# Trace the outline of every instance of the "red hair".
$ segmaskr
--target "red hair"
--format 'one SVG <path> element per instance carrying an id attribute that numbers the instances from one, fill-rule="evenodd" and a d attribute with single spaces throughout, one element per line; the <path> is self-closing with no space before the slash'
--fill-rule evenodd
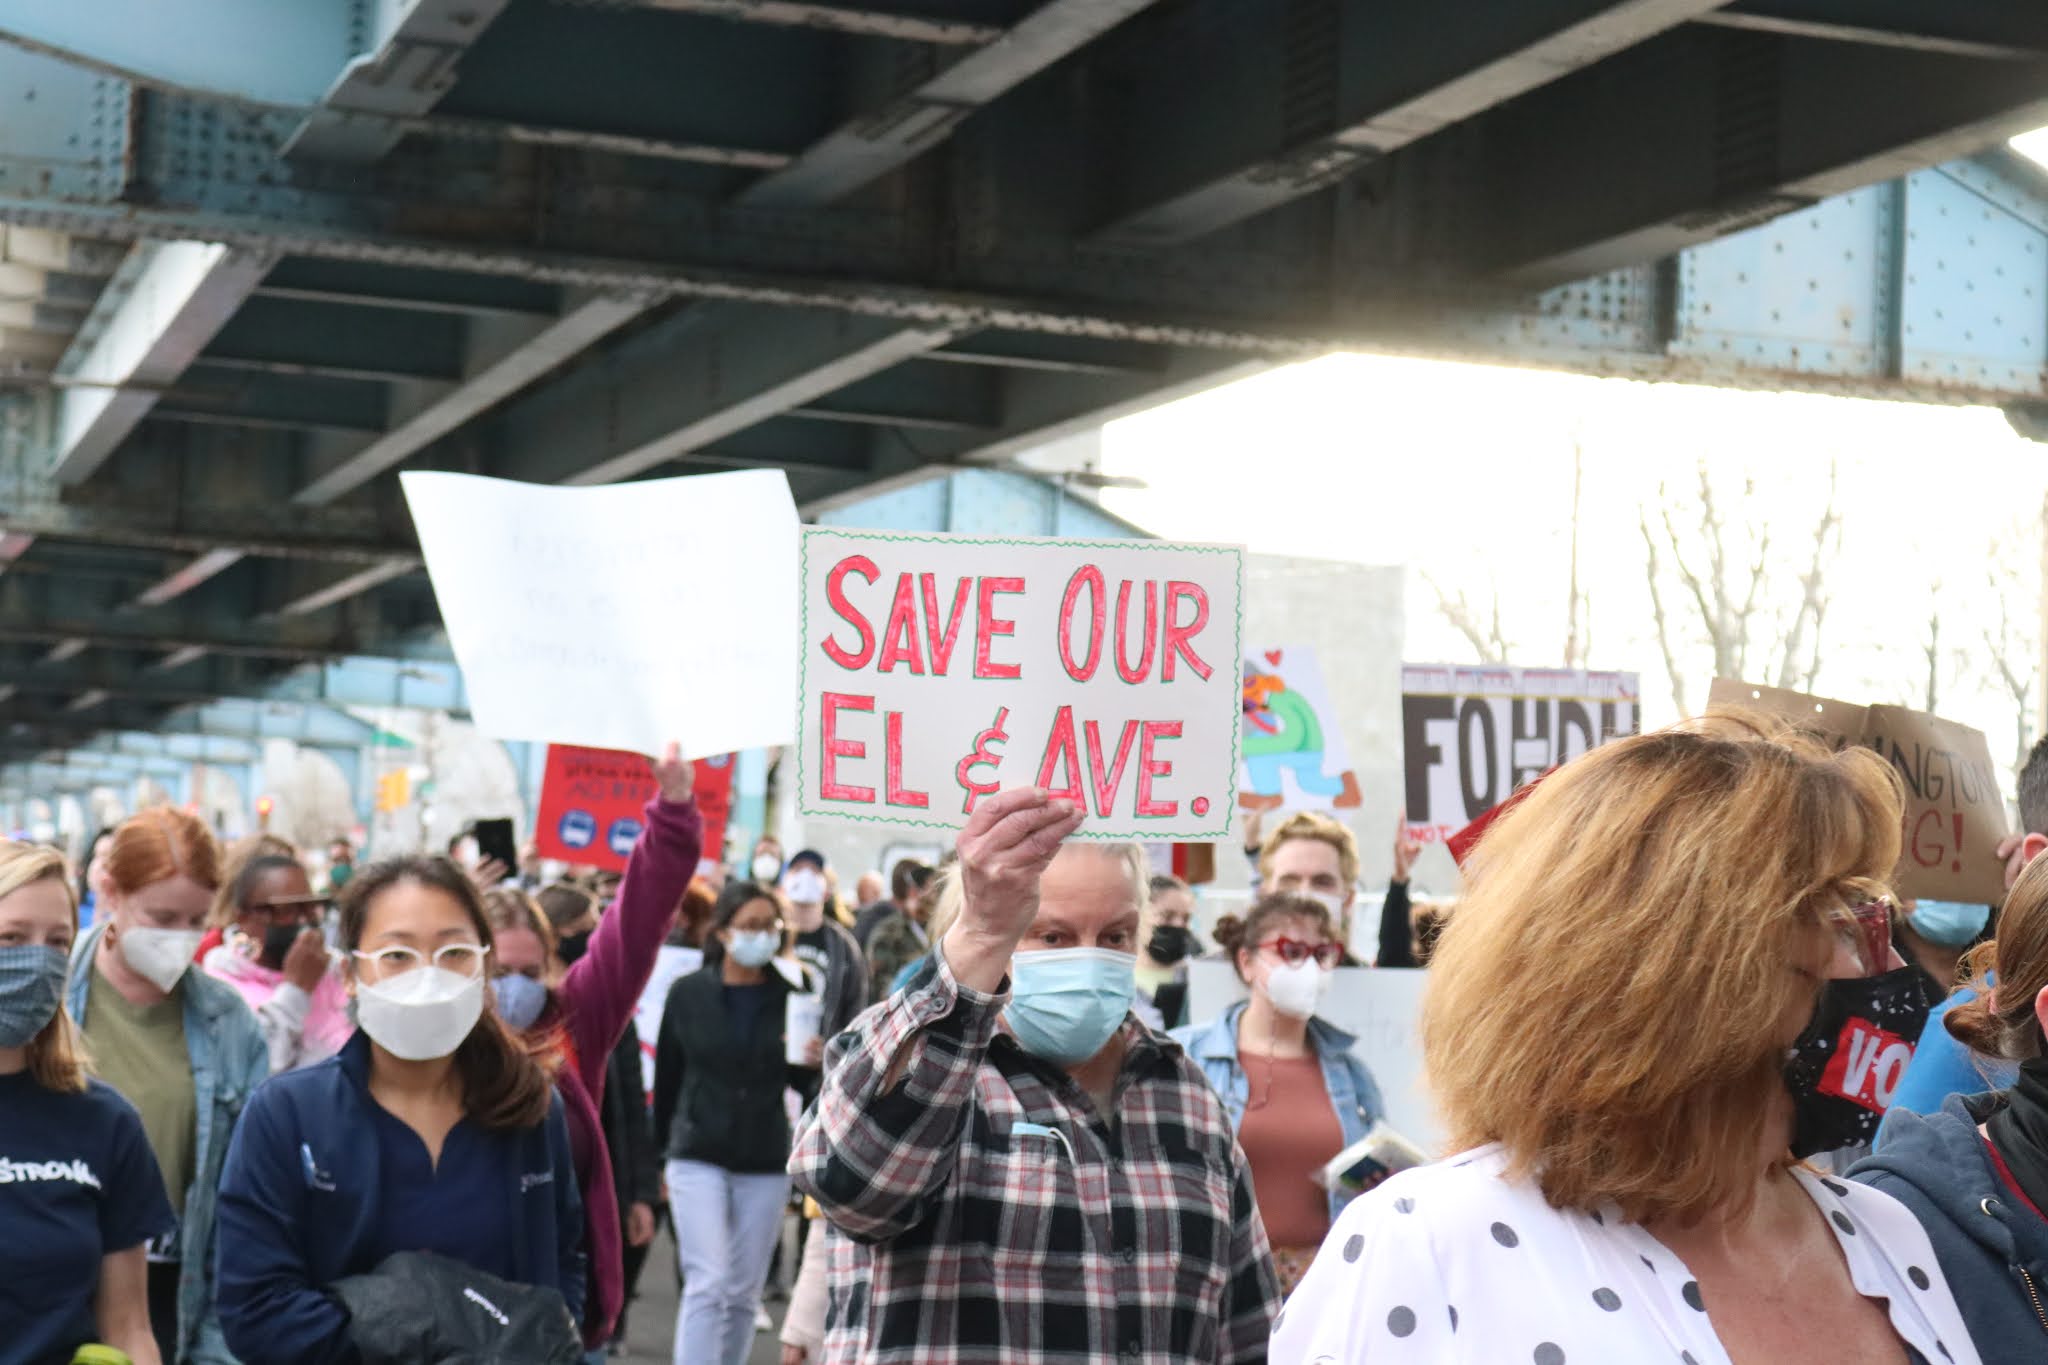
<path id="1" fill-rule="evenodd" d="M 151 885 L 183 875 L 209 891 L 217 890 L 221 881 L 219 845 L 204 823 L 195 816 L 165 805 L 144 810 L 115 829 L 104 859 L 105 875 L 113 890 L 122 895 L 132 895 Z"/>

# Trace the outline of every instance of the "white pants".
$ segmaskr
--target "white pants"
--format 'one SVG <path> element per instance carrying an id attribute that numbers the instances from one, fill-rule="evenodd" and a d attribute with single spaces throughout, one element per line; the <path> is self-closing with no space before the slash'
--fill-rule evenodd
<path id="1" fill-rule="evenodd" d="M 706 1163 L 671 1159 L 665 1168 L 683 1285 L 674 1343 L 673 1365 L 745 1365 L 755 1333 L 754 1319 L 791 1188 L 786 1174 L 736 1174 Z"/>

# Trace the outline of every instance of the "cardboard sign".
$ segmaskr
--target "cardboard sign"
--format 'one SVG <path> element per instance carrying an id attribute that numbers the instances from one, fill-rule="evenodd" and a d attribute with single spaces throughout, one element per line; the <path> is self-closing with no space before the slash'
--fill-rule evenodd
<path id="1" fill-rule="evenodd" d="M 1004 788 L 1039 785 L 1086 807 L 1090 817 L 1076 837 L 1202 840 L 1230 837 L 1237 795 L 1243 552 L 1236 547 L 900 534 L 807 526 L 801 540 L 802 639 L 798 763 L 799 808 L 802 815 L 935 828 L 962 827 L 977 801 Z"/>
<path id="2" fill-rule="evenodd" d="M 1403 665 L 1403 701 L 1407 837 L 1426 843 L 1445 841 L 1544 772 L 1614 738 L 1640 731 L 1638 677 L 1632 673 L 1497 666 Z"/>
<path id="3" fill-rule="evenodd" d="M 535 827 L 536 850 L 542 858 L 622 872 L 643 826 L 643 807 L 656 795 L 657 786 L 648 757 L 637 753 L 572 746 L 549 745 Z M 735 756 L 722 753 L 695 762 L 694 796 L 704 828 L 699 872 L 720 861 L 730 810 Z"/>
<path id="4" fill-rule="evenodd" d="M 1375 1079 L 1386 1106 L 1385 1123 L 1434 1158 L 1444 1153 L 1445 1130 L 1428 1094 L 1419 1035 L 1419 1011 L 1428 976 L 1426 969 L 1338 968 L 1325 999 L 1317 1006 L 1317 1015 L 1357 1038 L 1353 1051 Z M 1231 1003 L 1246 997 L 1246 989 L 1228 960 L 1204 957 L 1189 963 L 1188 1019 L 1199 1025 L 1216 1020 Z"/>
<path id="5" fill-rule="evenodd" d="M 796 513 L 786 479 L 778 470 L 704 475 L 591 488 L 548 487 L 444 472 L 414 471 L 400 476 L 438 602 L 479 729 L 494 738 L 584 744 L 652 754 L 678 740 L 689 758 L 789 742 L 795 683 Z"/>
<path id="6" fill-rule="evenodd" d="M 1868 747 L 1892 763 L 1902 780 L 1905 801 L 1901 860 L 1891 879 L 1900 896 L 1997 905 L 2005 897 L 2004 866 L 1994 850 L 2009 831 L 2005 805 L 1985 736 L 1973 728 L 1905 707 L 1857 705 L 1720 678 L 1710 687 L 1708 711 L 1745 709 L 1788 718 L 1796 725 L 1840 747 L 1852 744 Z"/>
<path id="7" fill-rule="evenodd" d="M 1362 804 L 1362 794 L 1317 655 L 1310 647 L 1293 645 L 1269 649 L 1256 646 L 1246 652 L 1243 664 L 1241 805 L 1248 809 L 1352 809 Z"/>

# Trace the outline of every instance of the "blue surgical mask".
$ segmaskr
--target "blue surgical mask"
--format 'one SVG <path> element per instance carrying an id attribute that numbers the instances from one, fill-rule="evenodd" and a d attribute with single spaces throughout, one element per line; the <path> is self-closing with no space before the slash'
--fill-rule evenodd
<path id="1" fill-rule="evenodd" d="M 0 1047 L 21 1048 L 40 1034 L 58 1012 L 68 967 L 68 954 L 61 948 L 42 945 L 23 945 L 0 948 Z"/>
<path id="2" fill-rule="evenodd" d="M 734 960 L 742 966 L 753 969 L 763 968 L 774 958 L 782 945 L 782 934 L 773 930 L 734 931 L 729 950 Z"/>
<path id="3" fill-rule="evenodd" d="M 515 1032 L 522 1032 L 533 1026 L 546 1006 L 548 995 L 546 986 L 537 979 L 516 972 L 492 978 L 491 984 L 499 1017 Z"/>
<path id="4" fill-rule="evenodd" d="M 1096 948 L 1068 948 L 1015 953 L 1011 966 L 1012 996 L 1003 1017 L 1019 1045 L 1034 1055 L 1060 1066 L 1071 1066 L 1096 1055 L 1124 1021 L 1135 994 L 1135 955 Z"/>
<path id="5" fill-rule="evenodd" d="M 1908 914 L 1908 922 L 1915 933 L 1931 942 L 1944 947 L 1959 947 L 1969 944 L 1982 933 L 1989 919 L 1990 905 L 1921 899 Z"/>

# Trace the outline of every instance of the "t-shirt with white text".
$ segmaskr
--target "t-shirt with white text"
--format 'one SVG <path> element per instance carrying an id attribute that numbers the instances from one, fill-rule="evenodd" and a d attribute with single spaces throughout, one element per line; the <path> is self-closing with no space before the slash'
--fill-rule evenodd
<path id="1" fill-rule="evenodd" d="M 50 1091 L 23 1072 L 0 1076 L 0 1365 L 69 1365 L 77 1346 L 97 1339 L 93 1305 L 103 1257 L 168 1233 L 176 1222 L 137 1111 L 111 1087 L 94 1079 L 83 1094 Z"/>

